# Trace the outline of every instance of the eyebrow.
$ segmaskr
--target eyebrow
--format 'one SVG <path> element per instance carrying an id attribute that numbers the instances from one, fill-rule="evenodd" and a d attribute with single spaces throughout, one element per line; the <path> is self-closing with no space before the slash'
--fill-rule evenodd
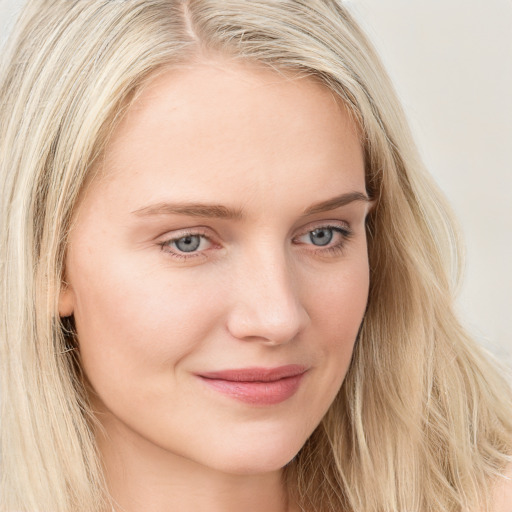
<path id="1" fill-rule="evenodd" d="M 138 209 L 132 212 L 134 214 L 138 216 L 167 215 L 181 215 L 194 217 L 215 218 L 230 220 L 240 220 L 244 218 L 244 214 L 242 208 L 233 208 L 218 204 L 198 203 L 194 202 L 188 203 L 173 203 L 161 202 Z M 304 210 L 303 215 L 305 216 L 330 211 L 347 205 L 356 201 L 371 202 L 369 197 L 365 194 L 361 192 L 350 192 L 341 195 L 313 205 Z"/>
<path id="2" fill-rule="evenodd" d="M 349 192 L 333 198 L 328 200 L 317 203 L 306 209 L 303 213 L 305 216 L 324 212 L 331 211 L 357 201 L 368 203 L 372 202 L 371 201 L 367 194 L 360 192 Z"/>
<path id="3" fill-rule="evenodd" d="M 138 216 L 165 215 L 182 215 L 196 217 L 210 217 L 214 218 L 239 220 L 243 218 L 243 213 L 241 209 L 230 208 L 222 205 L 199 203 L 170 203 L 162 202 L 133 211 L 132 213 Z"/>

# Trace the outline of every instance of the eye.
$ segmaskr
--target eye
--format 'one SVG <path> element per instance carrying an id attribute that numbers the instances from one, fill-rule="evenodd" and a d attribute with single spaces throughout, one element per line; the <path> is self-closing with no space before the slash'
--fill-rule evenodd
<path id="1" fill-rule="evenodd" d="M 167 252 L 175 257 L 182 258 L 190 257 L 201 254 L 204 251 L 208 249 L 212 246 L 212 242 L 205 235 L 197 233 L 186 233 L 181 236 L 163 241 L 159 244 L 165 252 Z"/>
<path id="2" fill-rule="evenodd" d="M 313 245 L 322 246 L 329 244 L 332 240 L 334 236 L 334 230 L 331 228 L 322 227 L 309 232 L 309 239 Z"/>
<path id="3" fill-rule="evenodd" d="M 340 251 L 344 248 L 345 244 L 352 235 L 351 230 L 347 227 L 327 225 L 329 226 L 320 226 L 313 229 L 296 238 L 294 241 L 297 244 L 312 246 L 317 247 L 316 251 L 327 252 L 335 252 Z"/>
<path id="4" fill-rule="evenodd" d="M 199 249 L 202 239 L 200 235 L 188 235 L 172 242 L 175 248 L 182 252 L 193 252 Z"/>

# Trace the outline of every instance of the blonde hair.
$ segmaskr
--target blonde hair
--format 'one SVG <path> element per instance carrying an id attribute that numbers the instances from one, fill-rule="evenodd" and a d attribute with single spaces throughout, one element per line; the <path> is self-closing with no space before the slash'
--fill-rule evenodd
<path id="1" fill-rule="evenodd" d="M 97 512 L 109 505 L 92 426 L 93 418 L 82 383 L 78 358 L 58 313 L 58 295 L 63 279 L 66 239 L 77 198 L 115 127 L 137 92 L 157 70 L 191 61 L 199 53 L 214 52 L 267 65 L 279 72 L 290 71 L 319 80 L 345 102 L 360 127 L 365 154 L 368 191 L 377 202 L 368 220 L 369 253 L 371 280 L 369 301 L 348 375 L 329 412 L 284 473 L 290 492 L 306 511 L 404 512 L 433 510 L 437 512 L 488 510 L 492 488 L 512 456 L 511 392 L 496 367 L 462 329 L 453 312 L 453 296 L 458 277 L 457 235 L 446 204 L 421 165 L 398 100 L 374 50 L 339 0 L 29 0 L 6 49 L 0 70 L 0 143 L 1 387 L 2 489 L 0 511 Z"/>

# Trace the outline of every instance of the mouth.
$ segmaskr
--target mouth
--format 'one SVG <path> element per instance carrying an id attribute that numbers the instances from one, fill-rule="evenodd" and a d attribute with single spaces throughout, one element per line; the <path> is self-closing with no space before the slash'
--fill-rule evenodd
<path id="1" fill-rule="evenodd" d="M 271 405 L 280 403 L 292 397 L 298 390 L 308 368 L 302 365 L 287 365 L 274 368 L 264 368 L 260 367 L 224 370 L 223 371 L 202 373 L 198 376 L 209 388 L 242 402 L 254 405 Z"/>

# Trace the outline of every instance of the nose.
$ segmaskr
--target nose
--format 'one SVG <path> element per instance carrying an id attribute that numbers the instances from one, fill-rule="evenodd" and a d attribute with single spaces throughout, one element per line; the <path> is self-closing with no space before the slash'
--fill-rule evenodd
<path id="1" fill-rule="evenodd" d="M 235 292 L 232 297 L 232 306 L 228 316 L 227 327 L 231 335 L 238 339 L 259 341 L 269 345 L 280 345 L 294 339 L 306 326 L 310 320 L 307 311 L 301 302 L 298 295 L 299 282 L 291 267 L 286 260 L 285 255 L 267 254 L 253 255 L 246 263 L 240 267 L 233 277 L 235 282 L 233 288 Z"/>

